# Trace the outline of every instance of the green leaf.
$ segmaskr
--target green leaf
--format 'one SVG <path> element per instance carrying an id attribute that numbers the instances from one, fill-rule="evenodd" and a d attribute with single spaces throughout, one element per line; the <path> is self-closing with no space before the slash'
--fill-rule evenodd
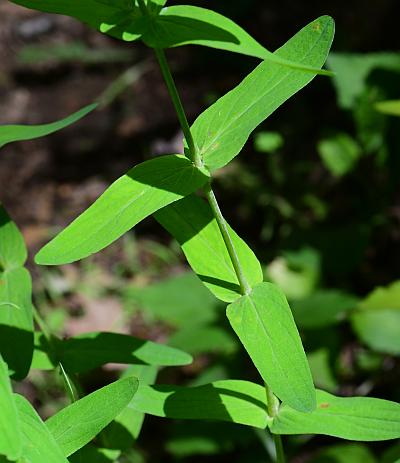
<path id="1" fill-rule="evenodd" d="M 16 404 L 15 404 L 11 386 L 8 374 L 8 368 L 1 355 L 0 356 L 0 439 L 0 455 L 5 455 L 10 460 L 16 460 L 20 457 L 22 450 L 22 440 L 19 419 Z"/>
<path id="2" fill-rule="evenodd" d="M 334 375 L 332 371 L 330 359 L 330 353 L 328 348 L 321 348 L 308 354 L 307 353 L 307 357 L 314 382 L 317 387 L 323 388 L 328 391 L 333 392 L 337 389 L 338 385 Z"/>
<path id="3" fill-rule="evenodd" d="M 263 283 L 254 287 L 250 294 L 242 297 L 237 301 L 229 305 L 227 309 L 227 316 L 232 326 L 248 353 L 263 379 L 281 401 L 300 411 L 312 411 L 315 407 L 315 391 L 310 371 L 300 338 L 291 311 L 284 294 L 278 287 L 270 283 Z"/>
<path id="4" fill-rule="evenodd" d="M 141 385 L 130 406 L 138 411 L 156 416 L 177 419 L 214 420 L 232 422 L 256 427 L 264 429 L 267 425 L 268 417 L 266 410 L 266 396 L 264 387 L 245 381 L 227 380 L 225 381 L 218 381 L 202 386 L 185 388 L 177 386 L 155 386 Z"/>
<path id="5" fill-rule="evenodd" d="M 111 449 L 99 448 L 92 444 L 89 444 L 73 455 L 68 459 L 72 463 L 115 463 L 119 461 L 120 451 Z"/>
<path id="6" fill-rule="evenodd" d="M 94 392 L 63 409 L 46 421 L 46 426 L 62 450 L 65 456 L 69 456 L 91 441 L 103 429 L 126 407 L 132 399 L 138 388 L 139 381 L 136 378 L 130 377 L 117 381 Z"/>
<path id="7" fill-rule="evenodd" d="M 360 157 L 362 156 L 362 152 L 361 148 L 358 144 L 352 137 L 345 133 L 339 133 L 331 137 L 321 140 L 318 144 L 318 151 L 324 165 L 331 173 L 334 177 L 340 177 L 352 171 Z"/>
<path id="8" fill-rule="evenodd" d="M 139 9 L 132 0 L 83 0 L 42 0 L 11 0 L 12 2 L 26 7 L 45 12 L 71 16 L 85 23 L 101 32 L 125 41 L 132 41 L 136 40 L 140 37 L 147 26 L 147 22 L 141 14 Z"/>
<path id="9" fill-rule="evenodd" d="M 24 265 L 27 258 L 27 252 L 24 240 L 22 235 L 15 224 L 10 218 L 0 202 L 0 272 L 17 267 L 20 267 Z"/>
<path id="10" fill-rule="evenodd" d="M 126 450 L 132 448 L 135 442 L 138 438 L 145 418 L 145 414 L 134 409 L 129 403 L 123 410 L 103 432 L 102 437 L 104 442 L 111 443 L 112 447 L 121 450 Z M 123 377 L 134 376 L 138 378 L 140 385 L 147 384 L 145 385 L 154 384 L 158 373 L 157 367 L 152 366 L 132 365 L 124 372 Z"/>
<path id="11" fill-rule="evenodd" d="M 254 140 L 254 147 L 256 151 L 264 153 L 273 153 L 282 148 L 285 142 L 283 136 L 279 132 L 265 131 L 261 131 L 255 135 Z"/>
<path id="12" fill-rule="evenodd" d="M 321 451 L 316 458 L 311 460 L 311 463 L 376 463 L 376 459 L 369 449 L 365 445 L 357 444 L 340 444 L 338 445 L 331 446 Z"/>
<path id="13" fill-rule="evenodd" d="M 209 205 L 202 199 L 193 194 L 158 211 L 154 216 L 174 237 L 179 243 L 189 263 L 198 276 L 213 294 L 218 298 L 226 302 L 231 302 L 240 297 L 240 286 L 228 252 L 217 223 Z M 228 226 L 234 244 L 246 278 L 251 286 L 263 281 L 263 274 L 261 266 L 253 252 L 243 240 Z"/>
<path id="14" fill-rule="evenodd" d="M 244 30 L 228 18 L 214 11 L 200 7 L 185 5 L 177 5 L 163 8 L 158 16 L 153 18 L 153 27 L 147 29 L 143 36 L 143 41 L 149 46 L 155 48 L 168 48 L 191 44 L 215 48 L 246 55 L 293 68 L 327 74 L 326 71 L 322 71 L 304 63 L 282 57 L 269 51 L 261 45 Z"/>
<path id="15" fill-rule="evenodd" d="M 197 355 L 205 353 L 220 353 L 228 355 L 237 351 L 238 345 L 237 340 L 232 338 L 232 335 L 222 328 L 215 326 L 209 326 L 201 327 L 189 326 L 188 328 L 180 330 L 170 337 L 169 342 L 170 345 L 186 351 L 193 355 Z"/>
<path id="16" fill-rule="evenodd" d="M 389 100 L 387 101 L 383 101 L 375 104 L 375 109 L 380 112 L 384 114 L 396 116 L 400 116 L 400 100 Z"/>
<path id="17" fill-rule="evenodd" d="M 125 298 L 128 306 L 131 307 L 132 303 L 144 312 L 145 315 L 151 314 L 153 320 L 162 321 L 173 327 L 203 326 L 216 320 L 218 316 L 217 312 L 218 306 L 218 302 L 202 284 L 198 278 L 191 272 L 186 272 L 181 274 L 160 282 L 157 282 L 145 287 L 128 287 L 125 293 Z M 183 287 L 186 291 L 181 291 Z"/>
<path id="18" fill-rule="evenodd" d="M 170 155 L 146 161 L 135 167 L 115 182 L 98 198 L 96 202 L 73 222 L 37 254 L 36 263 L 43 265 L 58 265 L 77 261 L 101 250 L 117 239 L 145 218 L 165 206 L 186 196 L 199 188 L 208 180 L 208 176 L 202 171 L 194 167 L 188 159 L 182 156 Z"/>
<path id="19" fill-rule="evenodd" d="M 311 73 L 306 73 L 266 61 L 258 66 L 240 85 L 220 99 L 203 113 L 195 122 L 193 126 L 193 136 L 206 165 L 212 171 L 224 166 L 240 152 L 253 130 L 287 100 L 310 82 L 316 76 Z M 320 68 L 324 64 L 332 42 L 334 33 L 334 23 L 331 17 L 323 16 L 314 21 L 300 31 L 282 47 L 275 52 L 276 56 Z"/>
<path id="20" fill-rule="evenodd" d="M 47 124 L 34 126 L 14 125 L 8 125 L 0 126 L 0 148 L 11 142 L 29 140 L 45 136 L 58 131 L 76 122 L 94 110 L 97 106 L 97 104 L 92 104 L 76 112 L 64 119 L 59 121 Z M 31 2 L 35 4 L 40 2 Z"/>
<path id="21" fill-rule="evenodd" d="M 320 290 L 303 299 L 292 301 L 291 306 L 294 317 L 296 322 L 300 327 L 310 329 L 317 329 L 337 324 L 345 319 L 347 313 L 357 305 L 358 299 L 354 296 L 338 290 Z"/>
<path id="22" fill-rule="evenodd" d="M 193 358 L 188 354 L 177 349 L 164 345 L 122 334 L 102 332 L 95 332 L 74 337 L 60 343 L 58 348 L 61 361 L 68 372 L 78 373 L 90 370 L 98 367 L 107 363 L 136 364 L 144 364 L 158 366 L 177 366 L 190 364 Z"/>
<path id="23" fill-rule="evenodd" d="M 69 463 L 52 435 L 34 409 L 30 403 L 22 396 L 16 394 L 14 395 L 20 419 L 23 439 L 23 450 L 22 457 L 18 463 Z"/>
<path id="24" fill-rule="evenodd" d="M 394 71 L 400 71 L 400 57 L 399 53 L 374 53 L 362 54 L 340 53 L 335 53 L 330 54 L 327 64 L 329 68 L 335 72 L 333 82 L 336 88 L 338 94 L 339 104 L 342 108 L 347 109 L 353 108 L 358 99 L 364 92 L 367 88 L 367 78 L 374 69 L 384 69 Z"/>
<path id="25" fill-rule="evenodd" d="M 310 413 L 302 413 L 294 410 L 287 405 L 283 405 L 271 426 L 271 432 L 278 434 L 320 434 L 358 441 L 378 441 L 400 438 L 400 404 L 380 399 L 361 397 L 344 398 L 336 397 L 326 392 L 317 390 L 317 409 Z"/>
<path id="26" fill-rule="evenodd" d="M 400 280 L 386 287 L 377 288 L 360 303 L 357 310 L 352 314 L 351 319 L 353 328 L 361 340 L 371 348 L 379 352 L 388 353 L 396 355 L 400 355 Z"/>
<path id="27" fill-rule="evenodd" d="M 28 373 L 32 358 L 33 352 L 33 321 L 31 296 L 32 286 L 30 274 L 25 268 L 21 267 L 0 272 L 0 351 L 12 372 L 15 379 L 20 380 L 24 378 Z M 14 347 L 18 345 L 17 349 Z"/>

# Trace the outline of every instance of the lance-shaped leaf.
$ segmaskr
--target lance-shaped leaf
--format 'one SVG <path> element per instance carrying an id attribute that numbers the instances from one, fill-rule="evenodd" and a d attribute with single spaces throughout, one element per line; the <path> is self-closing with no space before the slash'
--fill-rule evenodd
<path id="1" fill-rule="evenodd" d="M 287 100 L 310 82 L 316 75 L 311 73 L 306 73 L 266 61 L 262 63 L 233 90 L 224 96 L 202 114 L 195 122 L 192 129 L 196 144 L 206 164 L 210 170 L 215 170 L 225 165 L 239 153 L 253 130 Z M 275 53 L 279 57 L 320 68 L 326 60 L 334 36 L 334 23 L 331 17 L 323 16 L 312 22 L 300 31 Z"/>
<path id="2" fill-rule="evenodd" d="M 193 358 L 188 354 L 177 349 L 164 345 L 122 334 L 101 332 L 80 335 L 61 342 L 58 347 L 60 358 L 67 371 L 77 373 L 87 371 L 98 367 L 107 363 L 138 364 L 161 366 L 177 366 L 190 364 Z"/>
<path id="3" fill-rule="evenodd" d="M 0 204 L 0 351 L 15 379 L 23 379 L 28 373 L 33 353 L 33 323 L 31 294 L 32 288 L 30 273 L 23 267 L 27 256 L 27 252 L 22 236 L 18 229 L 8 216 Z M 17 343 L 18 349 L 14 348 Z"/>
<path id="4" fill-rule="evenodd" d="M 104 442 L 112 442 L 113 448 L 117 448 L 121 450 L 132 448 L 138 438 L 141 431 L 145 416 L 145 414 L 134 409 L 129 403 L 124 409 L 103 432 Z M 152 366 L 132 365 L 124 372 L 123 377 L 133 376 L 137 377 L 141 385 L 145 384 L 147 385 L 155 383 L 158 371 L 157 367 Z"/>
<path id="5" fill-rule="evenodd" d="M 315 409 L 315 391 L 306 356 L 291 311 L 284 294 L 278 287 L 270 283 L 263 283 L 254 287 L 251 293 L 230 304 L 227 309 L 227 316 L 232 326 L 262 377 L 279 399 L 297 410 L 306 412 Z"/>
<path id="6" fill-rule="evenodd" d="M 27 462 L 32 463 L 69 463 L 52 435 L 34 409 L 30 403 L 23 397 L 19 395 L 14 395 L 17 407 L 21 425 L 23 442 L 22 458 L 18 462 L 23 463 Z"/>
<path id="7" fill-rule="evenodd" d="M 377 441 L 400 438 L 400 404 L 386 400 L 363 397 L 356 397 L 346 398 L 336 397 L 326 392 L 317 390 L 317 409 L 310 413 L 302 413 L 294 410 L 285 404 L 281 407 L 278 415 L 274 420 L 271 426 L 271 432 L 278 434 L 323 434 L 350 440 L 361 441 Z"/>
<path id="8" fill-rule="evenodd" d="M 0 455 L 5 455 L 10 460 L 16 460 L 20 457 L 22 449 L 22 439 L 18 414 L 8 374 L 8 369 L 7 365 L 3 360 L 0 354 L 0 437 Z"/>
<path id="9" fill-rule="evenodd" d="M 292 68 L 320 74 L 330 74 L 330 72 L 324 71 L 297 60 L 284 57 L 269 51 L 238 25 L 228 18 L 214 11 L 200 7 L 185 5 L 179 5 L 164 8 L 153 19 L 153 25 L 144 32 L 143 39 L 146 44 L 155 48 L 167 48 L 191 44 L 210 47 L 251 56 Z"/>
<path id="10" fill-rule="evenodd" d="M 31 0 L 10 0 L 14 3 L 33 9 L 49 13 L 59 14 L 73 17 L 83 22 L 101 32 L 125 41 L 133 41 L 139 38 L 147 26 L 147 22 L 133 0 Z"/>
<path id="11" fill-rule="evenodd" d="M 205 201 L 195 195 L 191 195 L 162 209 L 155 214 L 155 218 L 168 230 L 180 244 L 187 259 L 192 268 L 207 287 L 216 297 L 226 302 L 231 302 L 240 297 L 240 286 L 228 252 L 217 223 L 209 206 Z M 261 266 L 253 252 L 243 240 L 228 226 L 232 239 L 246 278 L 250 285 L 253 286 L 263 281 L 263 274 Z"/>
<path id="12" fill-rule="evenodd" d="M 387 100 L 389 101 L 384 101 L 376 103 L 374 108 L 378 111 L 388 115 L 399 116 L 400 116 L 400 100 Z"/>
<path id="13" fill-rule="evenodd" d="M 131 377 L 117 381 L 94 392 L 63 409 L 46 421 L 47 428 L 51 433 L 65 456 L 68 456 L 75 452 L 88 443 L 118 415 L 130 402 L 138 389 L 138 379 Z"/>
<path id="14" fill-rule="evenodd" d="M 200 386 L 187 388 L 175 386 L 159 385 L 155 386 L 141 385 L 131 403 L 130 407 L 138 411 L 156 416 L 177 419 L 215 420 L 231 422 L 262 428 L 266 428 L 268 420 L 265 389 L 259 385 L 245 381 L 233 380 L 223 380 Z"/>
<path id="15" fill-rule="evenodd" d="M 40 125 L 8 125 L 0 126 L 0 148 L 11 142 L 29 140 L 42 137 L 58 131 L 76 122 L 94 110 L 97 106 L 97 104 L 92 104 L 74 113 L 66 118 L 56 122 Z"/>
<path id="16" fill-rule="evenodd" d="M 165 206 L 186 196 L 199 188 L 209 179 L 205 171 L 198 170 L 185 156 L 169 155 L 146 161 L 135 167 L 112 184 L 100 197 L 96 202 L 40 251 L 36 257 L 36 263 L 44 265 L 56 265 L 70 263 L 86 257 L 103 249 L 121 236 L 145 218 Z"/>

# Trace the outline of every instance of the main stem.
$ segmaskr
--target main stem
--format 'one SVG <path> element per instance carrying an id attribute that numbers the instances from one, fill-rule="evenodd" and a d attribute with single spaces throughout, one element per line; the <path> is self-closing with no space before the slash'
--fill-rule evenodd
<path id="1" fill-rule="evenodd" d="M 194 141 L 186 115 L 185 111 L 163 50 L 161 49 L 154 49 L 172 101 L 174 106 L 185 138 L 189 151 L 189 156 L 193 162 L 198 167 L 203 166 L 203 161 Z M 205 194 L 218 225 L 237 277 L 241 290 L 241 294 L 245 295 L 251 293 L 251 288 L 246 278 L 229 231 L 227 224 L 223 216 L 210 183 L 204 189 Z M 268 414 L 272 418 L 277 415 L 279 407 L 279 401 L 266 383 L 265 385 L 267 397 Z M 276 459 L 277 463 L 285 463 L 285 459 L 282 442 L 280 435 L 273 434 L 273 438 L 276 451 Z M 144 0 L 139 0 L 140 5 Z"/>

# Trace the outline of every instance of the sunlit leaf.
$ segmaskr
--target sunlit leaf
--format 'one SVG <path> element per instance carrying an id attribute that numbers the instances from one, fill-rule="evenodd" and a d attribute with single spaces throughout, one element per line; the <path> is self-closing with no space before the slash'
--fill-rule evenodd
<path id="1" fill-rule="evenodd" d="M 400 404 L 380 399 L 362 397 L 340 398 L 323 391 L 317 391 L 317 409 L 310 413 L 302 413 L 294 410 L 285 404 L 280 408 L 278 416 L 274 420 L 271 426 L 271 432 L 279 434 L 323 434 L 350 440 L 361 441 L 379 441 L 400 438 Z"/>
<path id="2" fill-rule="evenodd" d="M 23 439 L 23 449 L 22 458 L 18 463 L 69 463 L 52 435 L 35 410 L 29 402 L 23 397 L 19 395 L 14 395 L 20 419 Z"/>
<path id="3" fill-rule="evenodd" d="M 9 377 L 7 364 L 3 360 L 0 354 L 0 455 L 5 455 L 10 460 L 16 460 L 20 457 L 22 450 L 22 439 L 19 419 L 16 404 L 15 404 Z"/>
<path id="4" fill-rule="evenodd" d="M 400 100 L 389 100 L 387 101 L 383 101 L 375 104 L 375 109 L 378 111 L 388 115 L 399 116 L 400 116 Z"/>
<path id="5" fill-rule="evenodd" d="M 116 181 L 98 198 L 96 202 L 42 249 L 36 256 L 36 263 L 43 265 L 55 265 L 64 264 L 79 260 L 99 251 L 106 247 L 148 216 L 165 206 L 186 196 L 199 188 L 208 180 L 208 176 L 202 171 L 194 167 L 188 159 L 182 156 L 170 155 L 146 161 L 136 166 Z"/>
<path id="6" fill-rule="evenodd" d="M 97 104 L 92 104 L 74 113 L 66 118 L 56 122 L 42 125 L 34 125 L 30 126 L 26 125 L 6 125 L 0 126 L 0 148 L 8 143 L 18 141 L 29 140 L 45 136 L 58 131 L 76 122 L 94 110 L 97 106 Z"/>
<path id="7" fill-rule="evenodd" d="M 212 171 L 224 166 L 240 152 L 253 130 L 288 99 L 304 87 L 314 78 L 315 74 L 306 73 L 266 61 L 258 66 L 240 85 L 220 99 L 203 113 L 195 122 L 193 126 L 193 133 L 195 141 L 206 165 Z M 275 53 L 279 57 L 321 68 L 326 59 L 334 36 L 334 23 L 331 17 L 323 16 L 314 21 L 304 28 Z"/>
<path id="8" fill-rule="evenodd" d="M 141 385 L 130 406 L 139 411 L 156 416 L 177 419 L 215 420 L 232 422 L 261 428 L 265 428 L 268 420 L 266 409 L 266 396 L 264 387 L 245 381 L 227 380 L 225 381 L 217 381 L 213 383 L 197 387 L 187 388 L 176 386 L 153 386 Z"/>
<path id="9" fill-rule="evenodd" d="M 315 392 L 311 374 L 300 338 L 291 311 L 284 294 L 277 286 L 269 283 L 261 283 L 253 288 L 250 294 L 242 297 L 228 306 L 227 315 L 232 326 L 248 353 L 263 379 L 281 401 L 298 410 L 308 412 L 315 408 Z"/>
<path id="10" fill-rule="evenodd" d="M 132 399 L 138 388 L 138 379 L 131 377 L 119 380 L 92 393 L 66 407 L 50 418 L 45 423 L 48 429 L 65 455 L 68 456 L 75 452 L 88 443 L 118 415 L 129 403 Z"/>
<path id="11" fill-rule="evenodd" d="M 217 223 L 209 205 L 202 199 L 193 194 L 177 202 L 160 210 L 155 214 L 155 218 L 174 236 L 181 246 L 190 265 L 202 281 L 215 296 L 224 301 L 231 302 L 240 297 L 240 286 L 228 252 Z M 232 239 L 246 278 L 251 286 L 263 281 L 263 273 L 260 264 L 253 252 L 249 247 L 228 225 L 230 233 Z"/>

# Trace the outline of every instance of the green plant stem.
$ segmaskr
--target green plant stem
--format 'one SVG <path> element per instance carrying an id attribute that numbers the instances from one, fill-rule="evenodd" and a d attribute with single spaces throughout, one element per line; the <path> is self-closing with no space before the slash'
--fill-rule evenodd
<path id="1" fill-rule="evenodd" d="M 172 75 L 163 50 L 161 49 L 154 49 L 157 58 L 166 84 L 171 98 L 185 138 L 187 143 L 191 159 L 197 167 L 202 167 L 202 160 L 200 155 L 197 150 L 183 106 Z"/>
<path id="2" fill-rule="evenodd" d="M 245 276 L 243 270 L 226 223 L 221 211 L 214 193 L 211 187 L 211 183 L 208 186 L 204 188 L 206 197 L 209 203 L 223 238 L 225 244 L 227 249 L 239 283 L 240 284 L 241 292 L 244 295 L 251 293 L 251 288 L 247 281 Z"/>
<path id="3" fill-rule="evenodd" d="M 273 393 L 269 386 L 265 383 L 266 394 L 267 398 L 267 409 L 269 417 L 273 419 L 278 415 L 279 409 L 280 404 L 278 399 Z M 285 463 L 285 458 L 281 436 L 277 434 L 272 434 L 273 440 L 275 445 L 276 455 L 276 463 Z"/>

